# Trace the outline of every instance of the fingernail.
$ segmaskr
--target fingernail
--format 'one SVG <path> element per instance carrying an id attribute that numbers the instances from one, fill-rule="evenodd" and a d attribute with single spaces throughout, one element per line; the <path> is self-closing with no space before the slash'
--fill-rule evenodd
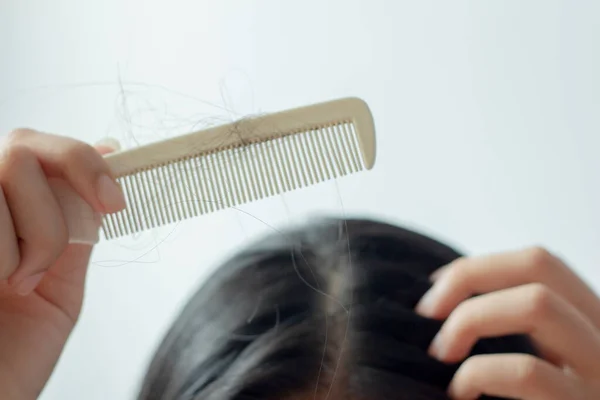
<path id="1" fill-rule="evenodd" d="M 434 284 L 423 296 L 416 306 L 415 311 L 419 314 L 425 317 L 432 317 L 435 311 L 435 307 L 438 299 L 440 290 L 439 288 L 440 284 Z"/>
<path id="2" fill-rule="evenodd" d="M 96 142 L 95 146 L 100 147 L 106 147 L 112 149 L 113 151 L 117 151 L 121 150 L 121 145 L 119 141 L 117 139 L 109 137 L 106 137 Z"/>
<path id="3" fill-rule="evenodd" d="M 38 285 L 42 279 L 45 273 L 43 272 L 28 277 L 23 280 L 18 286 L 16 290 L 17 294 L 22 296 L 26 296 L 33 292 Z"/>
<path id="4" fill-rule="evenodd" d="M 111 178 L 107 175 L 102 175 L 99 179 L 97 185 L 97 194 L 100 201 L 104 207 L 108 212 L 114 212 L 122 210 L 126 207 L 126 201 L 123 193 L 119 185 Z"/>
<path id="5" fill-rule="evenodd" d="M 443 360 L 446 354 L 445 350 L 440 333 L 438 333 L 434 338 L 430 345 L 428 353 L 429 353 L 429 355 L 437 359 L 442 360 Z"/>
<path id="6" fill-rule="evenodd" d="M 102 223 L 102 214 L 98 213 L 94 213 L 92 219 L 77 219 L 66 217 L 67 224 L 69 231 L 69 244 L 79 244 L 92 246 L 99 242 L 99 229 Z"/>

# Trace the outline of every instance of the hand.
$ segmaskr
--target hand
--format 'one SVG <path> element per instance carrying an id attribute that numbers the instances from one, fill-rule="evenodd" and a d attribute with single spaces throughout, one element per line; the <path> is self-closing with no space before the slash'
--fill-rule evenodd
<path id="1" fill-rule="evenodd" d="M 434 274 L 434 284 L 417 306 L 417 312 L 426 317 L 446 320 L 430 348 L 430 354 L 444 362 L 458 362 L 464 359 L 478 339 L 513 334 L 528 334 L 540 352 L 541 358 L 517 354 L 472 356 L 463 363 L 455 375 L 449 389 L 449 395 L 454 399 L 476 399 L 482 394 L 526 400 L 591 400 L 600 398 L 600 301 L 593 291 L 560 260 L 543 249 L 534 248 L 527 250 L 481 257 L 459 259 Z"/>
<path id="2" fill-rule="evenodd" d="M 100 153 L 111 152 L 109 148 L 94 148 L 72 139 L 25 130 L 18 130 L 0 140 L 0 398 L 10 400 L 28 400 L 37 398 L 49 377 L 78 318 L 82 303 L 85 278 L 92 246 L 84 244 L 69 244 L 69 234 L 66 221 L 48 182 L 49 178 L 62 178 L 98 213 L 116 212 L 125 207 L 125 199 Z M 97 220 L 95 229 L 100 228 Z"/>

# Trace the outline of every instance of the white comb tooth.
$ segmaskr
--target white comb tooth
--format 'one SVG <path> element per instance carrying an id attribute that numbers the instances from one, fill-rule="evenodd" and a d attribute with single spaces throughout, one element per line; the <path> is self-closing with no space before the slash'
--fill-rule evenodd
<path id="1" fill-rule="evenodd" d="M 220 152 L 216 154 L 216 158 L 215 163 L 220 175 L 223 182 L 223 186 L 225 193 L 227 203 L 227 207 L 233 207 L 236 203 L 236 196 L 235 187 L 231 170 L 227 164 L 227 159 L 224 152 Z"/>
<path id="2" fill-rule="evenodd" d="M 228 178 L 227 180 L 224 170 L 226 169 L 221 167 L 220 158 L 221 152 L 217 152 L 212 155 L 211 161 L 211 167 L 215 172 L 218 176 L 217 177 L 219 184 L 221 195 L 221 200 L 223 205 L 227 208 L 231 207 L 232 203 L 230 195 L 231 191 L 228 185 Z"/>
<path id="3" fill-rule="evenodd" d="M 323 129 L 319 128 L 315 137 L 315 142 L 317 150 L 323 165 L 323 169 L 328 181 L 336 177 L 334 168 L 332 164 L 333 162 L 332 156 L 329 153 L 324 137 L 326 133 Z"/>
<path id="4" fill-rule="evenodd" d="M 203 213 L 206 214 L 215 210 L 212 201 L 210 197 L 210 193 L 207 188 L 209 183 L 208 178 L 206 174 L 206 170 L 204 157 L 197 157 L 198 167 L 198 181 L 200 184 L 201 203 L 203 208 Z"/>
<path id="5" fill-rule="evenodd" d="M 143 192 L 143 196 L 145 200 L 144 205 L 148 215 L 148 222 L 151 228 L 153 228 L 159 225 L 157 214 L 154 206 L 155 202 L 153 196 L 153 194 L 149 180 L 151 174 L 149 170 L 145 170 L 139 174 L 139 179 L 140 179 Z"/>
<path id="6" fill-rule="evenodd" d="M 168 224 L 170 221 L 167 204 L 168 202 L 164 189 L 160 173 L 161 167 L 159 167 L 152 170 L 151 178 L 150 181 L 153 187 L 153 192 L 156 197 L 155 209 L 157 213 L 160 217 L 161 225 Z"/>
<path id="7" fill-rule="evenodd" d="M 237 147 L 231 150 L 231 155 L 233 162 L 233 170 L 235 177 L 236 186 L 238 187 L 239 195 L 239 201 L 238 205 L 246 203 L 250 201 L 248 194 L 247 187 L 246 188 L 247 183 L 245 175 L 241 165 L 242 164 L 240 159 L 241 155 Z"/>
<path id="8" fill-rule="evenodd" d="M 273 182 L 273 178 L 274 174 L 269 170 L 273 165 L 273 161 L 271 158 L 271 154 L 268 148 L 268 144 L 264 142 L 257 143 L 258 147 L 258 151 L 257 152 L 259 156 L 258 163 L 260 167 L 264 178 L 267 182 L 267 188 L 266 190 L 270 197 L 276 194 L 275 185 Z"/>
<path id="9" fill-rule="evenodd" d="M 290 191 L 300 187 L 300 183 L 297 170 L 295 167 L 295 160 L 291 157 L 289 153 L 288 146 L 289 137 L 281 137 L 281 158 L 282 162 L 286 167 L 288 174 L 290 185 Z"/>
<path id="10" fill-rule="evenodd" d="M 136 232 L 139 232 L 145 229 L 143 225 L 144 220 L 143 213 L 143 208 L 141 204 L 139 196 L 140 190 L 135 179 L 135 174 L 128 176 L 127 182 L 129 189 L 128 189 L 130 196 L 131 202 L 129 206 L 132 216 Z"/>
<path id="11" fill-rule="evenodd" d="M 181 163 L 180 168 L 180 174 L 182 177 L 182 182 L 181 186 L 183 191 L 182 194 L 185 200 L 185 206 L 186 212 L 189 217 L 190 218 L 198 215 L 195 208 L 195 202 L 194 195 L 192 191 L 192 182 L 191 175 L 189 171 L 189 166 L 190 158 L 186 157 Z"/>
<path id="12" fill-rule="evenodd" d="M 285 138 L 286 155 L 292 166 L 296 183 L 295 188 L 296 189 L 302 188 L 306 186 L 306 180 L 301 167 L 301 162 L 299 156 L 299 154 L 295 151 L 294 146 L 293 137 L 297 134 L 293 134 Z"/>
<path id="13" fill-rule="evenodd" d="M 171 200 L 171 204 L 170 209 L 174 210 L 174 214 L 175 222 L 183 220 L 183 215 L 181 207 L 181 200 L 179 196 L 178 187 L 178 180 L 177 171 L 174 163 L 170 163 L 165 166 L 165 172 L 168 177 L 167 184 L 166 186 Z"/>
<path id="14" fill-rule="evenodd" d="M 128 208 L 120 212 L 114 214 L 118 220 L 119 236 L 121 236 L 132 233 L 129 225 L 129 221 Z M 123 187 L 124 178 L 117 179 L 121 187 Z M 129 206 L 129 201 L 126 197 L 126 202 Z"/>
<path id="15" fill-rule="evenodd" d="M 244 156 L 243 158 L 244 162 L 245 169 L 249 178 L 248 181 L 249 190 L 252 194 L 252 200 L 255 201 L 264 197 L 260 195 L 259 186 L 259 181 L 256 172 L 254 171 L 253 164 L 252 160 L 253 156 L 251 152 L 251 145 L 250 145 L 242 149 Z"/>
<path id="16" fill-rule="evenodd" d="M 223 209 L 225 206 L 225 195 L 223 190 L 221 186 L 221 180 L 218 174 L 217 170 L 214 166 L 213 158 L 215 153 L 210 153 L 212 154 L 207 154 L 206 159 L 208 171 L 212 181 L 213 201 L 217 210 Z"/>
<path id="17" fill-rule="evenodd" d="M 333 145 L 331 141 L 331 133 L 327 126 L 323 129 L 324 131 L 323 140 L 328 153 L 328 157 L 330 161 L 335 178 L 339 178 L 342 174 L 342 170 L 340 161 Z"/>
<path id="18" fill-rule="evenodd" d="M 256 185 L 255 187 L 257 194 L 258 200 L 269 196 L 268 189 L 265 176 L 262 171 L 262 168 L 260 168 L 259 147 L 256 143 L 248 147 L 249 152 L 250 164 L 250 168 Z"/>
<path id="19" fill-rule="evenodd" d="M 251 151 L 253 145 L 249 145 L 242 150 L 244 155 L 243 158 L 244 163 L 249 179 L 248 181 L 250 190 L 252 194 L 252 200 L 256 200 L 262 198 L 260 194 L 258 177 L 253 167 L 253 155 Z"/>
<path id="20" fill-rule="evenodd" d="M 311 156 L 310 158 L 305 145 L 307 135 L 306 131 L 300 135 L 296 135 L 294 138 L 295 150 L 298 155 L 300 160 L 300 164 L 304 172 L 305 182 L 308 185 L 312 185 L 316 183 L 316 179 L 315 179 L 312 166 L 313 166 L 313 161 Z"/>
<path id="21" fill-rule="evenodd" d="M 159 192 L 156 187 L 155 182 L 155 174 L 153 169 L 149 169 L 144 173 L 142 175 L 142 179 L 145 183 L 147 190 L 148 207 L 150 215 L 155 223 L 154 226 L 161 226 L 164 222 L 161 214 L 159 209 L 161 204 L 160 199 Z"/>
<path id="22" fill-rule="evenodd" d="M 269 196 L 267 187 L 266 178 L 262 172 L 262 168 L 260 168 L 260 164 L 259 147 L 257 144 L 253 144 L 248 147 L 248 153 L 250 161 L 249 167 L 252 175 L 253 175 L 255 184 L 255 190 L 258 199 L 265 198 Z"/>
<path id="23" fill-rule="evenodd" d="M 292 172 L 289 160 L 286 156 L 285 151 L 284 145 L 284 141 L 282 138 L 278 138 L 274 145 L 274 149 L 277 155 L 277 160 L 282 169 L 282 173 L 281 176 L 285 192 L 292 190 L 295 186 Z"/>
<path id="24" fill-rule="evenodd" d="M 344 176 L 348 174 L 348 172 L 345 163 L 343 162 L 343 158 L 335 136 L 336 136 L 332 126 L 329 126 L 328 129 L 329 134 L 327 137 L 334 156 L 334 159 L 337 165 L 339 176 Z"/>
<path id="25" fill-rule="evenodd" d="M 327 126 L 329 144 L 332 150 L 338 166 L 338 171 L 341 176 L 347 175 L 347 167 L 344 161 L 343 156 L 336 137 L 335 125 Z"/>
<path id="26" fill-rule="evenodd" d="M 353 130 L 352 132 L 352 124 L 347 122 L 344 126 L 345 137 L 348 148 L 353 157 L 355 165 L 357 166 L 357 170 L 362 170 L 363 168 L 359 152 L 359 150 L 356 146 Z"/>
<path id="27" fill-rule="evenodd" d="M 256 185 L 256 189 L 257 195 L 259 199 L 265 198 L 269 196 L 268 192 L 268 188 L 266 182 L 266 178 L 260 166 L 260 156 L 259 147 L 258 143 L 254 143 L 248 147 L 250 163 L 250 167 L 251 173 L 254 177 Z"/>
<path id="28" fill-rule="evenodd" d="M 308 132 L 305 132 L 301 135 L 297 135 L 295 139 L 297 149 L 300 155 L 301 163 L 306 175 L 308 185 L 314 185 L 317 181 L 314 171 L 314 161 L 308 150 L 306 143 L 308 135 Z"/>
<path id="29" fill-rule="evenodd" d="M 222 177 L 229 207 L 235 207 L 239 202 L 238 195 L 238 191 L 236 183 L 236 178 L 230 161 L 231 159 L 230 148 L 225 150 L 217 153 L 216 166 L 219 170 Z"/>
<path id="30" fill-rule="evenodd" d="M 156 169 L 160 180 L 157 182 L 160 186 L 160 189 L 162 193 L 162 198 L 164 202 L 164 208 L 165 214 L 167 218 L 167 223 L 171 223 L 177 221 L 175 214 L 174 205 L 175 202 L 173 198 L 169 189 L 170 185 L 168 173 L 164 165 Z"/>
<path id="31" fill-rule="evenodd" d="M 336 149 L 336 153 L 338 154 L 339 158 L 345 176 L 350 173 L 353 172 L 351 162 L 341 140 L 341 131 L 338 130 L 338 125 L 333 125 L 329 128 L 332 133 L 331 139 Z"/>
<path id="32" fill-rule="evenodd" d="M 128 232 L 124 216 L 124 212 L 120 212 L 113 214 L 116 221 L 115 225 L 116 231 L 116 235 L 119 237 L 124 235 L 128 233 Z"/>
<path id="33" fill-rule="evenodd" d="M 361 154 L 360 146 L 358 140 L 359 140 L 358 135 L 356 131 L 354 123 L 349 123 L 348 127 L 350 135 L 349 136 L 349 141 L 354 154 L 356 154 L 356 156 L 360 169 L 365 169 L 365 164 L 363 158 L 360 154 Z"/>
<path id="34" fill-rule="evenodd" d="M 351 137 L 350 133 L 348 129 L 348 123 L 346 122 L 340 127 L 342 134 L 341 132 L 341 137 L 344 144 L 346 150 L 349 156 L 353 166 L 355 172 L 361 171 L 361 165 L 357 155 L 352 147 L 351 141 Z"/>
<path id="35" fill-rule="evenodd" d="M 326 180 L 327 178 L 323 164 L 321 161 L 322 155 L 316 143 L 315 138 L 317 131 L 313 129 L 308 133 L 306 143 L 309 150 L 309 153 L 314 161 L 313 165 L 315 169 L 315 174 L 317 177 L 317 181 L 320 182 Z"/>
<path id="36" fill-rule="evenodd" d="M 131 187 L 130 175 L 122 178 L 121 183 L 125 195 L 127 200 L 127 207 L 125 213 L 129 227 L 131 233 L 138 232 L 140 228 L 138 224 L 137 217 L 137 210 L 136 203 Z"/>
<path id="37" fill-rule="evenodd" d="M 259 185 L 261 197 L 269 197 L 273 195 L 273 184 L 268 176 L 265 171 L 265 163 L 264 157 L 262 143 L 258 142 L 252 146 L 253 151 L 252 154 L 253 155 L 252 160 L 254 164 L 254 168 L 256 171 L 258 177 L 259 175 L 260 187 Z"/>
<path id="38" fill-rule="evenodd" d="M 345 123 L 339 127 L 341 133 L 340 136 L 346 152 L 349 158 L 351 164 L 355 173 L 361 171 L 361 166 L 359 161 L 351 145 L 349 132 L 347 130 L 347 123 Z"/>
<path id="39" fill-rule="evenodd" d="M 210 213 L 215 211 L 215 207 L 211 190 L 212 181 L 209 174 L 206 154 L 204 154 L 200 157 L 198 157 L 199 171 L 198 169 L 199 180 L 201 191 L 202 197 L 201 201 L 204 207 L 205 213 Z"/>
<path id="40" fill-rule="evenodd" d="M 265 143 L 266 149 L 268 153 L 268 163 L 269 161 L 268 170 L 273 174 L 271 175 L 274 188 L 274 193 L 278 194 L 283 192 L 284 188 L 284 184 L 282 178 L 283 170 L 279 165 L 277 155 L 274 149 L 273 141 L 269 143 Z"/>
<path id="41" fill-rule="evenodd" d="M 251 202 L 255 200 L 255 196 L 253 188 L 253 183 L 251 175 L 249 172 L 248 167 L 247 149 L 243 147 L 239 147 L 237 151 L 238 151 L 238 159 L 239 163 L 238 164 L 243 175 L 243 179 L 242 181 L 249 200 Z"/>
<path id="42" fill-rule="evenodd" d="M 198 169 L 198 164 L 197 157 L 190 158 L 190 171 L 192 182 L 193 194 L 193 198 L 196 211 L 198 216 L 204 214 L 204 210 L 201 199 L 201 192 L 199 180 Z"/>
<path id="43" fill-rule="evenodd" d="M 114 236 L 114 231 L 112 225 L 112 216 L 110 215 L 106 215 L 103 219 L 102 228 L 104 236 L 108 239 L 112 239 Z"/>
<path id="44" fill-rule="evenodd" d="M 229 153 L 229 160 L 231 167 L 232 165 L 231 171 L 234 177 L 234 181 L 238 200 L 235 205 L 239 205 L 247 202 L 247 198 L 244 190 L 243 177 L 240 169 L 238 160 L 235 153 L 237 149 L 232 148 Z"/>
<path id="45" fill-rule="evenodd" d="M 186 161 L 186 174 L 188 194 L 189 198 L 189 202 L 190 210 L 193 216 L 197 216 L 200 215 L 198 201 L 198 190 L 196 189 L 196 185 L 193 167 L 193 159 L 189 156 Z"/>
<path id="46" fill-rule="evenodd" d="M 274 149 L 274 142 L 265 143 L 265 144 L 268 155 L 268 163 L 269 161 L 268 169 L 273 174 L 271 175 L 275 193 L 282 193 L 284 190 L 284 183 L 282 177 L 283 171 L 278 161 L 278 157 Z"/>
<path id="47" fill-rule="evenodd" d="M 197 216 L 198 214 L 196 210 L 194 197 L 192 191 L 192 180 L 191 175 L 189 170 L 190 160 L 188 156 L 181 162 L 181 172 L 184 181 L 182 186 L 183 186 L 186 208 L 187 211 L 190 217 Z"/>
<path id="48" fill-rule="evenodd" d="M 179 161 L 173 164 L 174 176 L 175 183 L 173 187 L 176 193 L 176 197 L 180 208 L 183 219 L 187 219 L 192 215 L 189 211 L 188 206 L 189 201 L 185 193 L 186 180 L 183 173 L 183 160 L 179 160 Z"/>
<path id="49" fill-rule="evenodd" d="M 294 140 L 297 134 L 292 134 L 287 139 L 287 154 L 293 165 L 295 171 L 296 179 L 298 183 L 297 188 L 301 188 L 307 185 L 308 181 L 303 166 L 303 162 Z"/>
<path id="50" fill-rule="evenodd" d="M 141 173 L 136 173 L 131 176 L 134 182 L 134 192 L 136 199 L 137 206 L 139 210 L 141 221 L 141 229 L 146 230 L 152 228 L 151 223 L 147 208 L 148 202 L 144 185 L 141 179 Z"/>
<path id="51" fill-rule="evenodd" d="M 113 237 L 119 237 L 123 235 L 122 228 L 122 224 L 120 219 L 117 214 L 112 214 L 111 217 L 113 223 L 114 233 Z"/>
<path id="52" fill-rule="evenodd" d="M 105 217 L 102 222 L 101 229 L 103 236 L 108 239 L 109 239 L 113 238 L 111 237 L 107 228 L 107 218 Z"/>
<path id="53" fill-rule="evenodd" d="M 154 203 L 154 207 L 156 211 L 160 217 L 160 225 L 168 224 L 169 221 L 166 204 L 167 202 L 163 188 L 161 182 L 161 174 L 159 173 L 160 167 L 151 170 L 151 177 L 150 181 L 152 185 L 153 189 L 153 193 L 155 197 L 156 203 Z"/>
<path id="54" fill-rule="evenodd" d="M 179 221 L 183 220 L 185 217 L 183 210 L 183 203 L 182 199 L 180 195 L 179 186 L 179 182 L 180 184 L 177 168 L 177 163 L 171 163 L 167 169 L 168 173 L 170 177 L 170 183 L 169 187 L 174 203 L 174 207 L 176 215 L 176 220 Z"/>
<path id="55" fill-rule="evenodd" d="M 220 168 L 224 169 L 224 174 L 226 178 L 226 185 L 228 193 L 230 200 L 230 205 L 235 206 L 239 204 L 239 193 L 237 189 L 236 181 L 236 177 L 231 167 L 230 160 L 230 153 L 228 148 L 227 150 L 219 154 L 219 162 Z"/>

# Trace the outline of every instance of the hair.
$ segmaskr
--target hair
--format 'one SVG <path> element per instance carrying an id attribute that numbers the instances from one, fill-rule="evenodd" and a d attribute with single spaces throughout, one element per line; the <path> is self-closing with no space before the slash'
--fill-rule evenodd
<path id="1" fill-rule="evenodd" d="M 218 269 L 193 296 L 162 342 L 150 366 L 139 396 L 140 400 L 266 400 L 299 398 L 381 400 L 447 400 L 446 389 L 460 364 L 448 365 L 427 356 L 427 349 L 443 322 L 421 317 L 414 312 L 415 305 L 430 286 L 429 275 L 438 268 L 462 256 L 457 251 L 426 236 L 392 225 L 368 220 L 325 219 L 267 237 L 236 255 Z M 471 354 L 518 352 L 536 354 L 530 341 L 522 335 L 479 340 Z"/>

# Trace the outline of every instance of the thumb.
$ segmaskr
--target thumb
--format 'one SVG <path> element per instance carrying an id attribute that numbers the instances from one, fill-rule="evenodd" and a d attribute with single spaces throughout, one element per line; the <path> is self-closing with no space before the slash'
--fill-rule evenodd
<path id="1" fill-rule="evenodd" d="M 99 241 L 99 231 L 102 221 L 102 215 L 94 211 L 92 207 L 64 180 L 55 178 L 50 178 L 49 183 L 63 213 L 69 234 L 69 244 L 80 244 L 92 246 Z M 119 142 L 114 139 L 105 139 L 95 145 L 96 150 L 101 154 L 107 154 L 116 151 L 120 148 Z"/>
<path id="2" fill-rule="evenodd" d="M 43 284 L 38 288 L 38 292 L 43 292 L 45 297 L 61 307 L 70 318 L 75 321 L 80 312 L 89 260 L 93 249 L 93 245 L 97 240 L 98 231 L 101 224 L 101 220 L 99 217 L 91 227 L 94 231 L 75 231 L 73 235 L 90 235 L 95 234 L 96 240 L 92 241 L 80 240 L 72 240 L 65 251 L 52 267 L 52 274 L 45 279 L 53 284 Z M 101 155 L 108 154 L 120 150 L 120 145 L 117 140 L 108 138 L 99 142 L 94 146 Z M 61 279 L 53 279 L 58 276 Z"/>

